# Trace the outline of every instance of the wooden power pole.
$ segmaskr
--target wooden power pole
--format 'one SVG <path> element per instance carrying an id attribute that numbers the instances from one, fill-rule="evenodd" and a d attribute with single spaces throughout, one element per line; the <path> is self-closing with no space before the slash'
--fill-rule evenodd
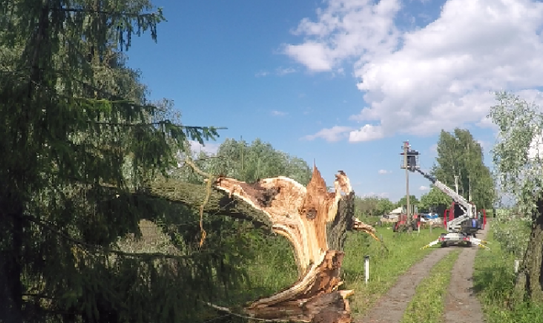
<path id="1" fill-rule="evenodd" d="M 404 168 L 406 173 L 406 208 L 407 226 L 409 232 L 412 225 L 412 218 L 410 204 L 409 182 L 409 171 L 408 162 L 409 142 L 405 140 L 403 147 L 403 164 L 402 168 Z"/>

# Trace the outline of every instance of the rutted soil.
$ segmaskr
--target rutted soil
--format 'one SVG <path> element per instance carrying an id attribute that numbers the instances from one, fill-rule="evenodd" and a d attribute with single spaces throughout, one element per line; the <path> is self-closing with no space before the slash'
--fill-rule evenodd
<path id="1" fill-rule="evenodd" d="M 413 266 L 399 278 L 395 285 L 384 295 L 379 299 L 371 310 L 362 318 L 357 322 L 364 323 L 396 323 L 400 322 L 409 302 L 415 294 L 415 289 L 422 279 L 428 275 L 429 270 L 443 258 L 447 254 L 454 249 L 450 248 L 440 248 L 427 255 L 423 260 Z"/>
<path id="2" fill-rule="evenodd" d="M 468 247 L 452 246 L 450 247 L 437 249 L 428 255 L 421 261 L 410 268 L 406 273 L 399 277 L 395 285 L 377 301 L 373 308 L 363 317 L 356 321 L 362 323 L 399 323 L 409 303 L 415 294 L 416 288 L 423 278 L 427 277 L 432 267 L 451 251 L 461 247 L 463 250 L 453 268 L 450 284 L 445 303 L 444 322 L 449 323 L 484 323 L 483 315 L 480 303 L 472 291 L 473 287 L 473 268 L 475 257 L 478 247 Z M 478 234 L 478 238 L 484 239 L 488 230 L 488 226 Z"/>
<path id="3" fill-rule="evenodd" d="M 473 291 L 473 279 L 474 263 L 475 257 L 478 247 L 473 247 L 464 249 L 459 256 L 453 268 L 449 289 L 445 303 L 445 307 L 444 322 L 449 323 L 463 323 L 467 322 L 474 323 L 484 323 L 484 317 L 480 303 Z M 488 231 L 488 225 L 476 236 L 481 239 L 485 238 Z"/>

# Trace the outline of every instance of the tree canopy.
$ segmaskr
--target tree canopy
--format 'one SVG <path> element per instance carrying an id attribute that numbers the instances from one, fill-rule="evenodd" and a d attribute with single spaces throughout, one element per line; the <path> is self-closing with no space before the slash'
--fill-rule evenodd
<path id="1" fill-rule="evenodd" d="M 420 202 L 416 196 L 414 195 L 410 195 L 410 205 L 411 205 L 419 207 Z M 408 206 L 407 205 L 407 198 L 408 197 L 404 196 L 396 203 L 396 207 Z"/>
<path id="2" fill-rule="evenodd" d="M 196 308 L 201 305 L 197 300 L 210 299 L 222 291 L 218 287 L 236 282 L 235 260 L 225 261 L 227 243 L 218 240 L 228 238 L 220 235 L 213 236 L 208 244 L 216 249 L 200 250 L 194 242 L 195 232 L 170 230 L 169 224 L 191 221 L 197 229 L 196 212 L 166 200 L 150 197 L 147 193 L 148 184 L 175 165 L 178 152 L 184 150 L 186 139 L 202 141 L 219 135 L 214 127 L 188 127 L 177 123 L 170 105 L 150 102 L 146 99 L 146 88 L 140 83 L 138 73 L 125 65 L 122 51 L 129 49 L 132 37 L 147 32 L 156 40 L 158 23 L 164 20 L 161 10 L 145 0 L 127 1 L 24 1 L 2 0 L 0 4 L 0 109 L 0 149 L 3 153 L 0 164 L 0 321 L 5 322 L 172 322 L 194 318 Z M 165 223 L 164 232 L 171 235 L 170 244 L 175 249 L 168 254 L 125 252 L 118 240 L 127 235 L 141 236 L 140 220 L 150 217 L 157 223 Z"/>
<path id="3" fill-rule="evenodd" d="M 311 177 L 311 169 L 307 162 L 297 157 L 291 156 L 281 151 L 274 149 L 271 144 L 263 142 L 259 139 L 256 139 L 250 144 L 243 140 L 226 139 L 220 146 L 215 156 L 204 166 L 210 173 L 219 174 L 248 182 L 254 182 L 259 179 L 280 176 L 285 176 L 291 178 L 304 185 L 308 184 Z"/>
<path id="4" fill-rule="evenodd" d="M 422 195 L 420 199 L 420 202 L 418 206 L 420 211 L 429 212 L 436 212 L 442 215 L 445 209 L 447 209 L 452 204 L 452 199 L 438 189 L 432 186 L 429 192 Z"/>
<path id="5" fill-rule="evenodd" d="M 498 183 L 502 191 L 514 197 L 518 211 L 515 215 L 531 222 L 531 231 L 528 243 L 526 245 L 523 262 L 517 278 L 516 286 L 522 298 L 528 298 L 533 301 L 543 302 L 543 261 L 542 257 L 543 251 L 543 158 L 541 154 L 543 141 L 543 113 L 541 113 L 541 107 L 527 101 L 516 95 L 504 92 L 500 92 L 495 94 L 498 104 L 491 108 L 489 116 L 499 129 L 498 140 L 493 151 L 493 155 Z M 506 239 L 502 243 L 506 244 L 510 242 Z M 510 214 L 509 219 L 514 218 Z"/>
<path id="6" fill-rule="evenodd" d="M 356 211 L 358 216 L 381 216 L 388 213 L 393 210 L 395 205 L 388 198 L 375 196 L 365 196 L 363 197 L 356 197 L 355 200 Z"/>
<path id="7" fill-rule="evenodd" d="M 455 190 L 455 176 L 458 176 L 458 193 L 475 203 L 478 208 L 491 208 L 495 199 L 495 182 L 489 169 L 484 163 L 483 149 L 480 143 L 475 140 L 469 130 L 456 128 L 452 134 L 442 130 L 439 139 L 437 146 L 437 153 L 436 164 L 432 171 L 433 175 L 439 180 Z"/>

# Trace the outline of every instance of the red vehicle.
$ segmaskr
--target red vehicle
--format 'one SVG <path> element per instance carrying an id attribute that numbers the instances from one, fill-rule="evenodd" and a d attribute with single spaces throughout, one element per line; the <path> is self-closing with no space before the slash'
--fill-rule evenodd
<path id="1" fill-rule="evenodd" d="M 393 229 L 394 233 L 399 231 L 401 227 L 403 227 L 407 226 L 407 214 L 406 207 L 402 205 L 402 211 L 400 215 L 398 217 L 398 221 L 394 223 Z M 412 229 L 414 231 L 419 229 L 421 224 L 420 219 L 418 212 L 418 208 L 416 206 L 412 206 L 411 209 L 411 213 L 413 214 L 413 218 Z"/>
<path id="2" fill-rule="evenodd" d="M 476 214 L 474 216 L 469 222 L 464 222 L 463 225 L 465 231 L 473 231 L 473 235 L 475 236 L 475 232 L 480 229 L 484 229 L 486 225 L 487 220 L 486 219 L 486 210 L 482 209 Z M 464 212 L 456 202 L 452 202 L 451 207 L 444 211 L 443 222 L 444 227 L 447 228 L 447 222 L 453 221 L 456 218 L 464 214 Z M 475 205 L 471 201 L 470 204 Z"/>

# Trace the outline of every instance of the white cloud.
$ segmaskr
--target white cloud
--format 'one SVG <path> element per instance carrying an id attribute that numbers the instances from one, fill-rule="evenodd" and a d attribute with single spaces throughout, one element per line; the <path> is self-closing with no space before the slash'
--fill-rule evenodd
<path id="1" fill-rule="evenodd" d="M 303 18 L 295 32 L 306 39 L 299 45 L 285 45 L 285 53 L 312 71 L 332 71 L 342 63 L 354 60 L 353 73 L 360 81 L 357 86 L 363 92 L 367 106 L 350 119 L 364 124 L 360 129 L 352 132 L 349 137 L 350 142 L 375 140 L 398 133 L 405 133 L 423 136 L 436 134 L 443 128 L 449 130 L 467 124 L 474 124 L 480 127 L 488 127 L 492 125 L 486 117 L 491 106 L 496 104 L 492 91 L 504 89 L 531 96 L 541 102 L 542 95 L 536 88 L 543 87 L 543 37 L 540 32 L 543 27 L 543 3 L 530 0 L 447 0 L 443 6 L 440 17 L 427 25 L 403 33 L 394 25 L 394 20 L 401 8 L 399 0 L 382 0 L 376 3 L 372 0 L 326 0 L 326 7 L 317 11 L 316 21 Z"/>
<path id="2" fill-rule="evenodd" d="M 347 137 L 347 133 L 353 129 L 349 127 L 339 126 L 335 126 L 331 128 L 326 128 L 321 130 L 315 134 L 313 135 L 308 135 L 304 137 L 304 139 L 309 140 L 313 140 L 317 138 L 321 138 L 324 139 L 329 142 L 333 142 L 338 141 L 346 137 Z"/>
<path id="3" fill-rule="evenodd" d="M 377 173 L 382 175 L 391 173 L 391 171 L 387 171 L 387 170 L 382 169 L 378 171 L 379 172 Z"/>
<path id="4" fill-rule="evenodd" d="M 208 142 L 203 145 L 196 141 L 192 140 L 189 141 L 191 148 L 191 150 L 193 154 L 197 155 L 201 152 L 203 152 L 208 155 L 215 155 L 219 149 L 220 145 L 219 143 Z"/>
<path id="5" fill-rule="evenodd" d="M 490 148 L 491 144 L 487 142 L 482 140 L 476 140 L 485 152 L 486 151 Z"/>
<path id="6" fill-rule="evenodd" d="M 293 33 L 313 37 L 298 45 L 285 45 L 284 49 L 285 53 L 304 65 L 310 70 L 316 72 L 329 71 L 338 66 L 342 59 L 361 55 L 369 57 L 382 52 L 388 52 L 396 47 L 399 34 L 393 22 L 394 17 L 400 8 L 400 0 L 382 0 L 375 4 L 373 0 L 327 0 L 328 8 L 317 10 L 318 21 L 314 22 L 305 17 Z"/>
<path id="7" fill-rule="evenodd" d="M 419 187 L 420 192 L 421 191 L 426 191 L 430 189 L 428 188 L 430 187 L 426 186 L 423 185 Z"/>
<path id="8" fill-rule="evenodd" d="M 372 197 L 387 198 L 389 197 L 389 193 L 387 192 L 375 193 L 377 192 L 368 192 L 370 193 L 366 193 L 359 195 L 359 196 L 363 198 L 366 197 Z"/>
<path id="9" fill-rule="evenodd" d="M 268 71 L 264 70 L 260 71 L 255 74 L 255 77 L 265 77 L 274 74 L 274 75 L 283 76 L 288 74 L 295 73 L 297 70 L 295 68 L 291 67 L 283 68 L 285 67 L 278 67 L 273 74 Z"/>
<path id="10" fill-rule="evenodd" d="M 316 43 L 309 42 L 301 45 L 287 45 L 285 49 L 285 53 L 299 61 L 305 65 L 311 70 L 316 71 L 329 71 L 332 67 L 332 61 L 331 63 L 324 45 Z"/>
<path id="11" fill-rule="evenodd" d="M 359 142 L 370 141 L 383 138 L 384 136 L 383 130 L 380 125 L 376 126 L 370 125 L 371 124 L 366 124 L 358 130 L 351 131 L 349 134 L 349 142 Z"/>
<path id="12" fill-rule="evenodd" d="M 272 110 L 271 113 L 273 116 L 277 116 L 282 117 L 280 116 L 285 116 L 289 113 L 285 112 L 276 110 Z"/>
<path id="13" fill-rule="evenodd" d="M 281 76 L 289 74 L 297 72 L 296 71 L 296 69 L 291 67 L 286 68 L 280 67 L 281 68 L 277 68 L 276 73 L 277 75 Z"/>

